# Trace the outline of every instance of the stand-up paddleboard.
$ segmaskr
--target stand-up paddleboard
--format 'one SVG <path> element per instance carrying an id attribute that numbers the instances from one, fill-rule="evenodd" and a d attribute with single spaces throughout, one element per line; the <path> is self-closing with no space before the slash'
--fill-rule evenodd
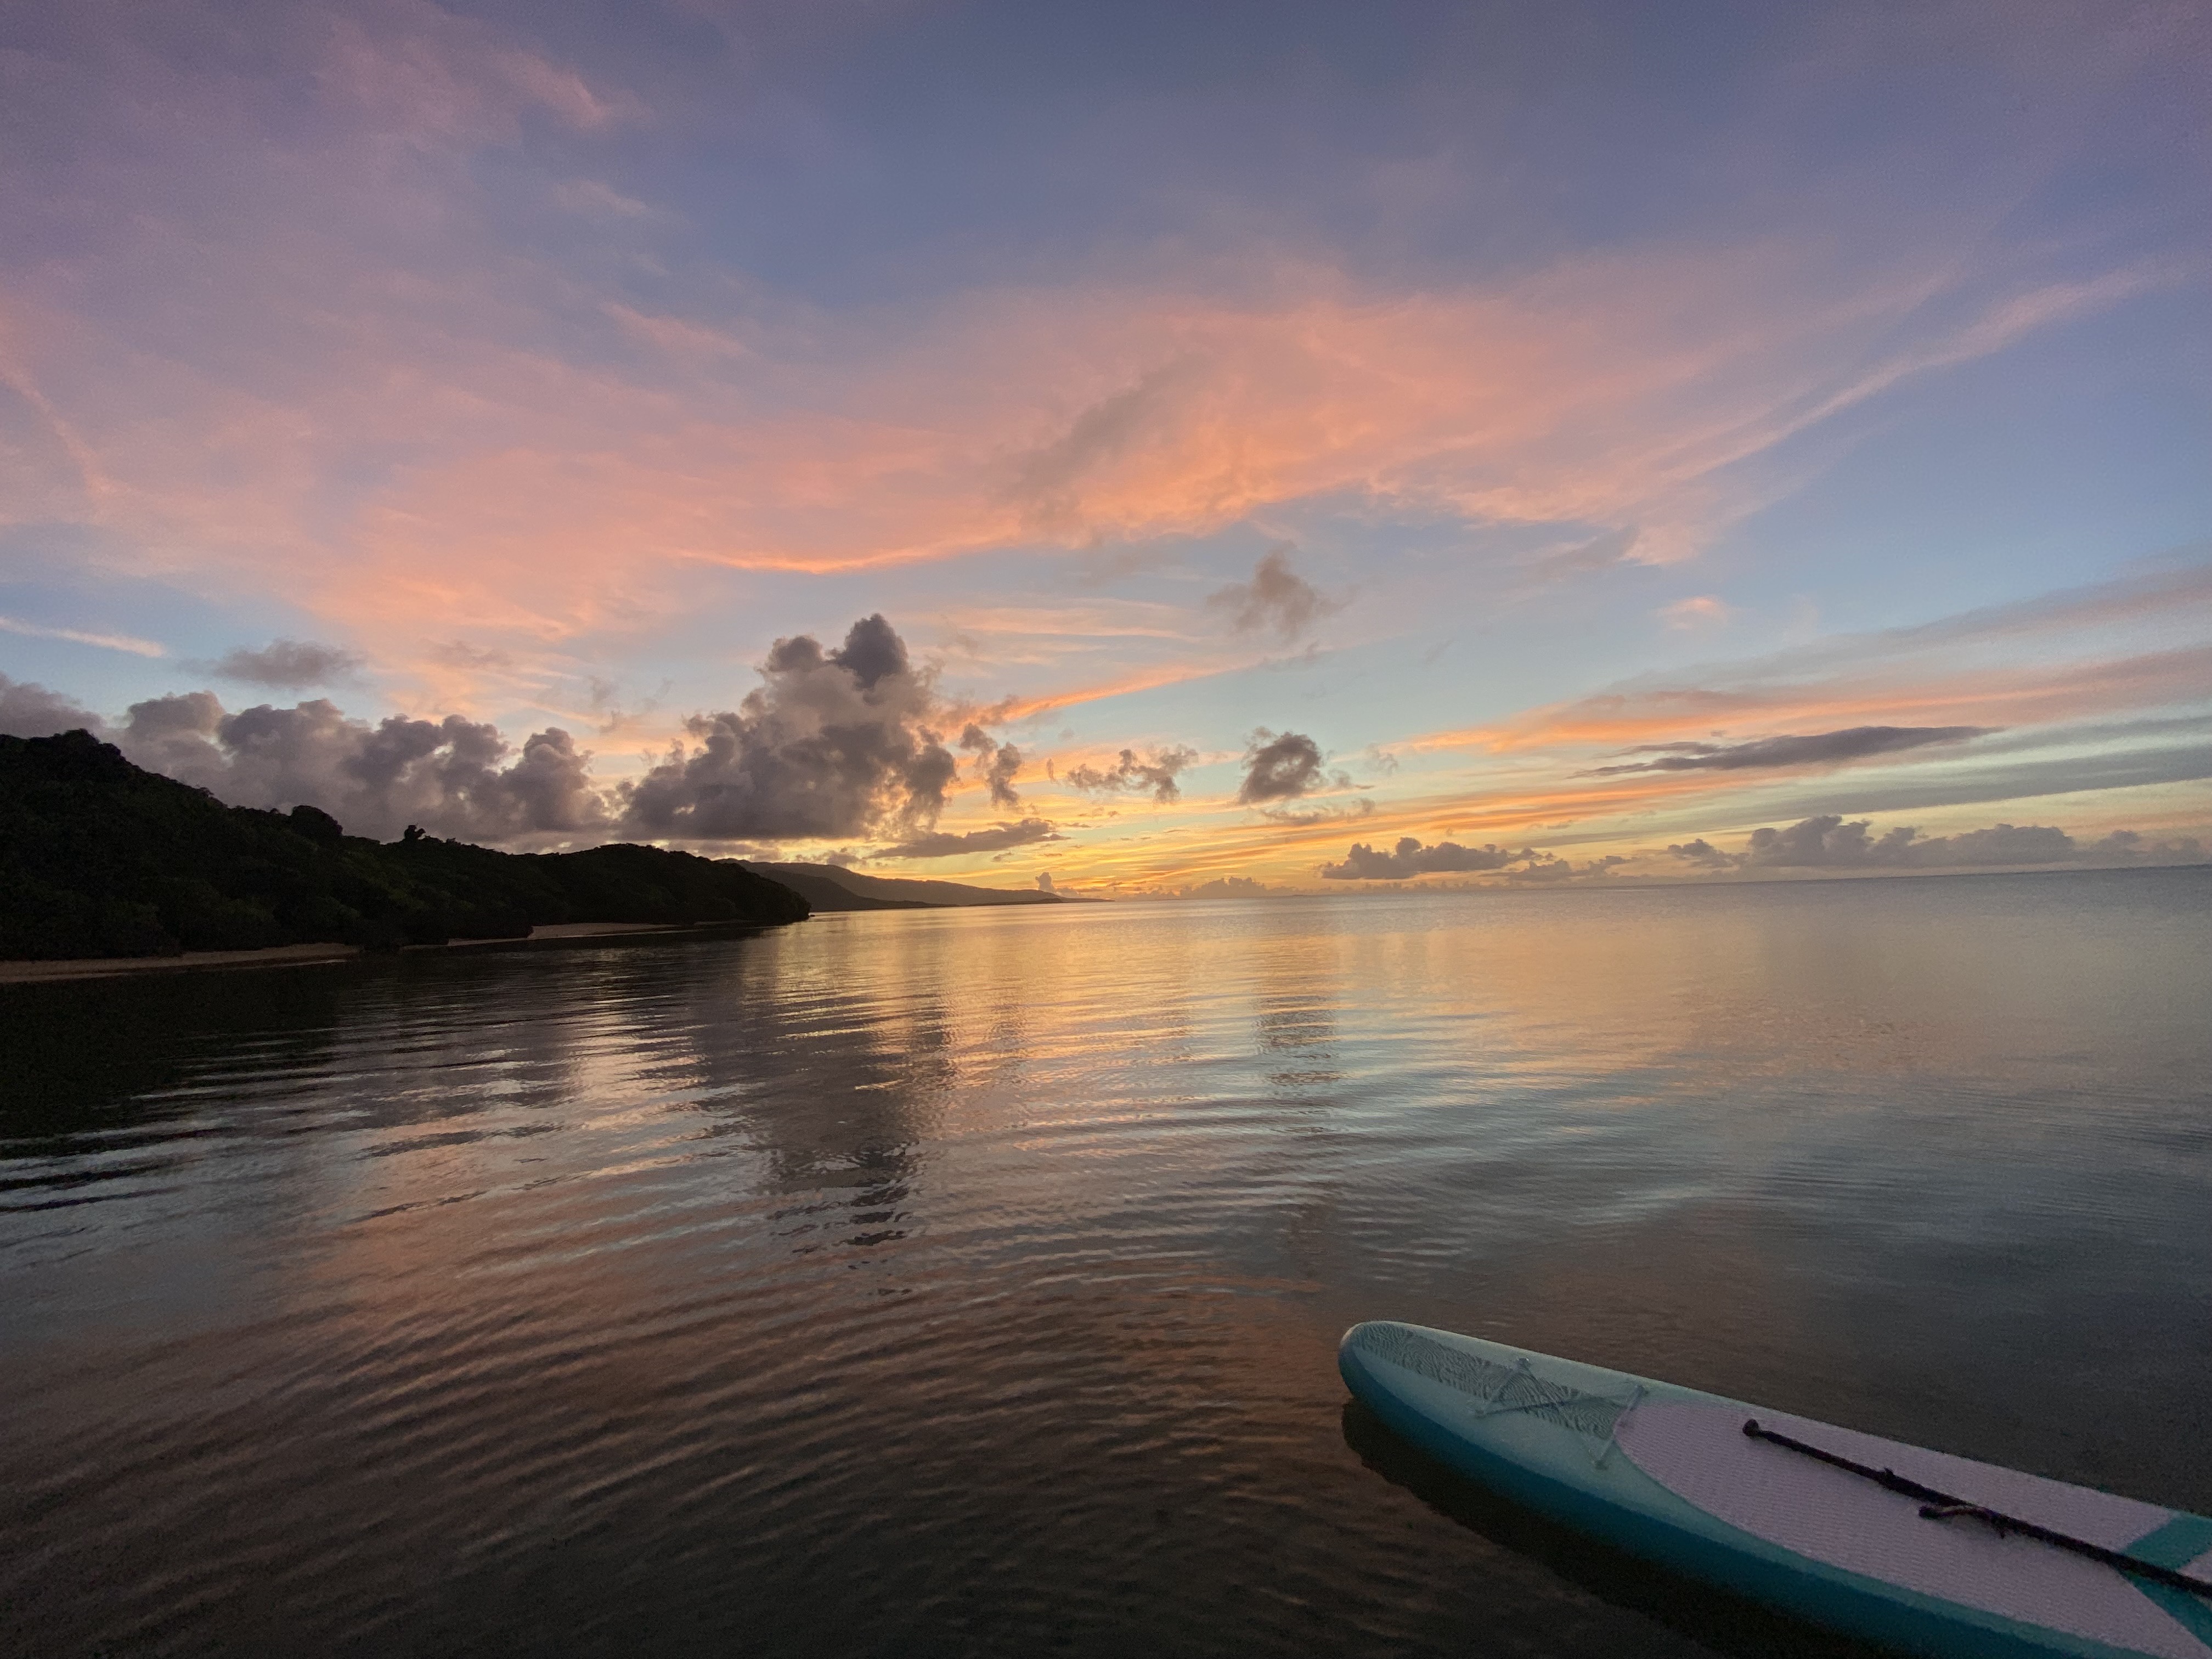
<path id="1" fill-rule="evenodd" d="M 1352 1327 L 1340 1344 L 1340 1368 L 1352 1393 L 1398 1434 L 1449 1466 L 1553 1518 L 1634 1554 L 1834 1630 L 1911 1652 L 1942 1656 L 2212 1659 L 2212 1519 L 1905 1444 L 1641 1377 L 1427 1328 L 1378 1321 Z"/>

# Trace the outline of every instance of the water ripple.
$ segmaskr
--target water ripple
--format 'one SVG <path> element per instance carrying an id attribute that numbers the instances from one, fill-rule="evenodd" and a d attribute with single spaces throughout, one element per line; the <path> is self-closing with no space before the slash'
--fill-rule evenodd
<path id="1" fill-rule="evenodd" d="M 0 1120 L 0 1255 L 11 1410 L 0 1423 L 0 1646 L 26 1651 L 1299 1653 L 1654 1655 L 1784 1650 L 1800 1639 L 1585 1559 L 1474 1496 L 1447 1493 L 1345 1416 L 1330 1351 L 1343 1324 L 1385 1314 L 1496 1334 L 2207 1510 L 2212 1469 L 2169 1455 L 2200 1423 L 2212 1175 L 2210 878 L 2166 872 L 1816 888 L 841 915 L 751 939 L 13 991 L 0 999 L 16 1077 Z M 2083 1396 L 2109 1407 L 2094 1441 L 2060 1431 Z"/>

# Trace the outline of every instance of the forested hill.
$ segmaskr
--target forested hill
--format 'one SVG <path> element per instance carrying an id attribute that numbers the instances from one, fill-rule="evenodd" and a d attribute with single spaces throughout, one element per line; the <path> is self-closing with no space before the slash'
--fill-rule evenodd
<path id="1" fill-rule="evenodd" d="M 0 737 L 0 959 L 160 955 L 328 941 L 382 948 L 465 938 L 520 938 L 536 926 L 567 922 L 790 922 L 809 915 L 808 902 L 792 889 L 732 862 L 626 843 L 559 854 L 515 854 L 418 834 L 392 844 L 347 835 L 330 815 L 304 805 L 287 813 L 227 806 L 205 792 L 135 766 L 113 748 L 81 730 L 41 739 Z"/>

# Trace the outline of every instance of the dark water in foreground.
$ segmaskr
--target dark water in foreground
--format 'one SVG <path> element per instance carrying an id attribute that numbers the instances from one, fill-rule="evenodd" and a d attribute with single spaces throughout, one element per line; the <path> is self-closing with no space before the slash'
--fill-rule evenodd
<path id="1" fill-rule="evenodd" d="M 1741 889 L 837 915 L 759 938 L 0 992 L 8 1103 L 0 1112 L 0 1647 L 12 1652 L 1650 1655 L 1805 1651 L 1803 1637 L 1608 1559 L 1439 1479 L 1346 1409 L 1333 1343 L 1354 1319 L 1395 1316 L 1499 1337 L 2204 1511 L 2212 1498 L 2212 872 L 2198 870 Z"/>

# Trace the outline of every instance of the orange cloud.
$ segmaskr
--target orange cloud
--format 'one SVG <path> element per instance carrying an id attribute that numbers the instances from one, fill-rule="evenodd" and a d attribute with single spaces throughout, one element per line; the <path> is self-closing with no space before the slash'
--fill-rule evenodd
<path id="1" fill-rule="evenodd" d="M 1875 349 L 1944 284 L 1919 271 L 1851 281 L 1783 244 L 1575 260 L 1511 284 L 1419 292 L 1364 292 L 1320 264 L 1261 272 L 1256 293 L 1206 295 L 1188 281 L 974 293 L 924 309 L 836 319 L 758 304 L 720 315 L 658 316 L 604 297 L 578 319 L 573 276 L 460 241 L 440 249 L 446 268 L 364 268 L 338 237 L 295 231 L 231 251 L 237 311 L 163 343 L 48 311 L 15 331 L 15 380 L 33 388 L 82 478 L 103 482 L 83 511 L 149 551 L 142 558 L 247 586 L 281 574 L 289 597 L 387 641 L 471 627 L 553 641 L 598 629 L 640 629 L 687 611 L 701 567 L 829 574 L 1011 548 L 1199 533 L 1302 501 L 1347 499 L 1423 518 L 1634 529 L 1637 558 L 1677 558 L 1762 497 L 1730 469 L 1826 411 L 2132 289 L 2133 276 L 2026 295 L 1884 358 Z M 578 124 L 613 118 L 614 102 L 546 69 L 441 78 L 402 57 L 362 83 L 378 109 L 446 111 L 466 86 L 538 100 Z M 299 320 L 283 355 L 198 348 L 273 314 Z M 1873 365 L 1833 386 L 1838 362 Z"/>
<path id="2" fill-rule="evenodd" d="M 1869 724 L 2002 726 L 2061 721 L 2102 713 L 2202 700 L 2212 684 L 2212 647 L 2190 647 L 2114 659 L 1977 670 L 1909 681 L 1867 676 L 1730 689 L 1682 687 L 1601 694 L 1543 708 L 1498 725 L 1433 733 L 1392 744 L 1400 751 L 1468 750 L 1498 754 L 1571 746 L 1607 746 L 1710 737 L 1723 730 L 1735 738 Z"/>
<path id="3" fill-rule="evenodd" d="M 1074 848 L 1066 857 L 1070 870 L 1136 886 L 1168 885 L 1222 872 L 1300 880 L 1313 861 L 1352 836 L 1377 843 L 1403 835 L 1544 841 L 1559 836 L 1602 850 L 1628 846 L 1654 813 L 1675 820 L 1707 801 L 1718 818 L 1732 823 L 1746 792 L 1828 769 L 1819 765 L 1762 769 L 1755 777 L 1729 771 L 1648 773 L 1596 779 L 1569 774 L 1592 753 L 1650 744 L 1810 732 L 1871 725 L 2010 727 L 2021 740 L 2004 748 L 2076 749 L 2106 740 L 2094 732 L 2069 738 L 2069 728 L 2093 716 L 2172 709 L 2212 701 L 2212 647 L 2195 646 L 2094 660 L 1974 669 L 1912 678 L 1865 672 L 1822 679 L 1716 687 L 1663 687 L 1608 693 L 1540 708 L 1510 721 L 1391 744 L 1398 754 L 1469 752 L 1486 758 L 1474 772 L 1432 778 L 1423 793 L 1377 800 L 1366 816 L 1302 825 L 1255 824 L 1204 799 L 1147 818 L 1145 834 L 1124 836 L 1109 848 Z M 2107 788 L 2094 763 L 2052 763 L 2082 781 L 2065 787 Z M 2100 613 L 2125 618 L 2113 595 L 2092 592 L 2080 604 Z M 2166 817 L 2193 828 L 2203 824 L 2203 811 L 2172 808 Z M 1990 619 L 2001 635 L 2023 624 L 2002 614 Z M 2062 608 L 2039 601 L 2036 610 L 2054 615 Z M 2145 808 L 2145 822 L 2166 822 Z"/>

